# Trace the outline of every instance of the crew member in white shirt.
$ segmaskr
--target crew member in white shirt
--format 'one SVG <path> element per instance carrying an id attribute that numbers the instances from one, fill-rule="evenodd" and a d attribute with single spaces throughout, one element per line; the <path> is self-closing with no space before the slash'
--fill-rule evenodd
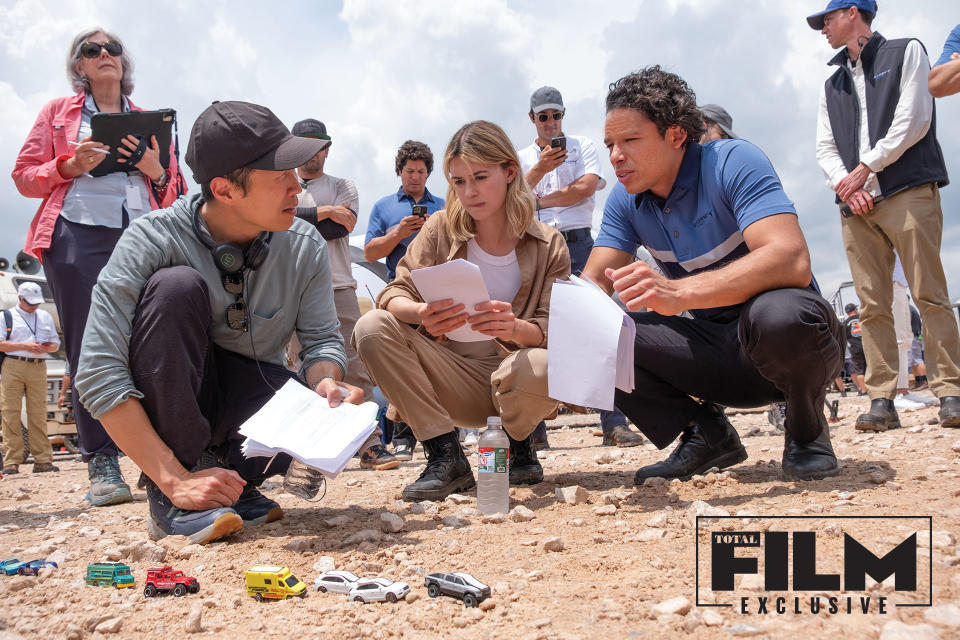
<path id="1" fill-rule="evenodd" d="M 518 154 L 525 180 L 536 197 L 536 216 L 538 220 L 560 231 L 567 244 L 571 260 L 571 272 L 577 276 L 581 273 L 594 246 L 591 231 L 596 191 L 605 187 L 596 145 L 586 137 L 565 135 L 561 129 L 565 110 L 560 92 L 553 87 L 545 86 L 538 89 L 532 94 L 528 116 L 536 128 L 537 136 L 534 143 L 520 150 Z M 630 447 L 639 445 L 643 440 L 641 436 L 629 429 L 625 416 L 617 410 L 609 411 L 601 410 L 600 415 L 604 446 Z M 533 434 L 535 447 L 544 448 L 548 447 L 545 426 L 541 423 Z"/>
<path id="2" fill-rule="evenodd" d="M 17 474 L 25 456 L 24 445 L 20 429 L 21 400 L 26 396 L 28 440 L 34 460 L 33 473 L 60 471 L 52 462 L 53 456 L 46 430 L 46 361 L 59 347 L 60 341 L 51 315 L 38 307 L 45 300 L 39 285 L 33 282 L 24 282 L 18 287 L 19 304 L 0 314 L 0 351 L 5 354 L 0 375 L 0 410 L 2 414 L 3 444 L 3 475 Z"/>

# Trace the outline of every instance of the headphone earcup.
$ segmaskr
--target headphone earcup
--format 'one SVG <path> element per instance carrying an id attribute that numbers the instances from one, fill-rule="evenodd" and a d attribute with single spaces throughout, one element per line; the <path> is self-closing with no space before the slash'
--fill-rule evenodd
<path id="1" fill-rule="evenodd" d="M 248 269 L 255 270 L 259 268 L 265 260 L 269 252 L 269 244 L 272 234 L 260 234 L 254 240 L 248 248 L 244 256 L 244 261 L 245 265 Z"/>
<path id="2" fill-rule="evenodd" d="M 226 274 L 234 274 L 240 271 L 245 265 L 245 259 L 244 252 L 236 246 L 228 243 L 217 246 L 212 252 L 212 254 L 216 265 L 220 271 Z"/>

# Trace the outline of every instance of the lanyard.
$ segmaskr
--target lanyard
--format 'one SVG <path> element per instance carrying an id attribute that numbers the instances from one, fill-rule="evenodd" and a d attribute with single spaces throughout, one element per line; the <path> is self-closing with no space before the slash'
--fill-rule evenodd
<path id="1" fill-rule="evenodd" d="M 17 309 L 18 313 L 23 320 L 25 325 L 30 331 L 36 341 L 38 339 L 36 331 L 37 329 L 39 317 L 34 312 L 34 323 L 32 329 L 30 326 L 27 318 L 22 311 L 18 305 Z"/>

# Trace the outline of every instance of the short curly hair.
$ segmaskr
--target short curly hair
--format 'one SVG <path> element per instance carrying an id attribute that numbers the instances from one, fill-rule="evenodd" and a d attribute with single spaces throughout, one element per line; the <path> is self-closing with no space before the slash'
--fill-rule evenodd
<path id="1" fill-rule="evenodd" d="M 632 109 L 640 111 L 655 124 L 661 136 L 665 135 L 667 129 L 673 126 L 679 126 L 688 134 L 683 146 L 699 139 L 706 129 L 698 106 L 695 93 L 679 75 L 662 70 L 658 64 L 630 74 L 610 84 L 606 100 L 606 113 L 616 109 Z"/>
<path id="2" fill-rule="evenodd" d="M 420 141 L 408 140 L 401 145 L 398 151 L 395 163 L 396 173 L 399 177 L 406 162 L 413 160 L 420 160 L 425 163 L 428 175 L 432 173 L 433 167 L 433 155 L 429 147 Z"/>

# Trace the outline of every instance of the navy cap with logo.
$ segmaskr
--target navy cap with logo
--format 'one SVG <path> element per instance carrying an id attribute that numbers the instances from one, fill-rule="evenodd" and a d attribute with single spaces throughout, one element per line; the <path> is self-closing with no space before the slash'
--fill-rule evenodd
<path id="1" fill-rule="evenodd" d="M 530 101 L 530 111 L 536 114 L 547 109 L 552 109 L 563 112 L 565 110 L 560 92 L 555 88 L 548 86 L 543 86 L 535 91 L 532 95 Z"/>
<path id="2" fill-rule="evenodd" d="M 290 170 L 301 166 L 329 143 L 319 139 L 294 136 L 269 108 L 250 103 L 235 101 L 215 102 L 201 113 L 192 127 L 185 159 L 197 183 L 205 183 L 244 167 L 274 171 Z"/>
<path id="3" fill-rule="evenodd" d="M 830 0 L 827 6 L 824 10 L 807 17 L 807 21 L 810 27 L 818 31 L 823 29 L 824 25 L 824 16 L 839 9 L 846 9 L 852 7 L 856 7 L 861 11 L 876 15 L 878 6 L 875 0 Z"/>

